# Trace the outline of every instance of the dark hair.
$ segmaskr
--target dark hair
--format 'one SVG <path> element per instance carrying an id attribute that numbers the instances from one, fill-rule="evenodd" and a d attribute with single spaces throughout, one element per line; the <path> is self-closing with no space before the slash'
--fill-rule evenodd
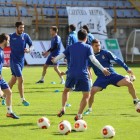
<path id="1" fill-rule="evenodd" d="M 99 40 L 95 38 L 96 39 L 92 40 L 91 45 L 95 45 L 93 44 L 100 42 Z"/>
<path id="2" fill-rule="evenodd" d="M 56 26 L 52 26 L 51 29 L 57 33 L 58 32 L 58 28 Z"/>
<path id="3" fill-rule="evenodd" d="M 24 22 L 20 21 L 19 21 L 15 23 L 15 27 L 17 27 L 17 28 L 21 25 L 25 25 Z"/>
<path id="4" fill-rule="evenodd" d="M 76 29 L 76 26 L 73 24 L 72 24 L 68 27 L 73 31 L 77 30 Z"/>
<path id="5" fill-rule="evenodd" d="M 0 35 L 0 43 L 4 43 L 3 42 L 5 39 L 7 42 L 9 35 L 4 33 L 3 33 L 1 34 Z"/>
<path id="6" fill-rule="evenodd" d="M 88 25 L 84 25 L 83 28 L 84 29 L 88 32 L 86 33 L 90 33 L 89 28 L 89 26 Z"/>
<path id="7" fill-rule="evenodd" d="M 84 40 L 87 36 L 87 31 L 84 29 L 82 29 L 78 31 L 78 39 L 80 40 Z"/>

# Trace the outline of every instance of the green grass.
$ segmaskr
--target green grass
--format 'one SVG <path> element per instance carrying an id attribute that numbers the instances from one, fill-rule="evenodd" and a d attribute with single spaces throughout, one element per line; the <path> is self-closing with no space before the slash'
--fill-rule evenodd
<path id="1" fill-rule="evenodd" d="M 140 114 L 136 112 L 133 103 L 132 99 L 128 92 L 127 88 L 125 87 L 118 88 L 113 86 L 110 86 L 105 90 L 96 94 L 95 98 L 95 102 L 93 106 L 93 113 L 87 116 L 83 116 L 88 125 L 88 129 L 84 132 L 73 132 L 66 136 L 60 135 L 58 132 L 58 125 L 60 121 L 65 120 L 69 121 L 73 128 L 74 122 L 74 118 L 77 113 L 79 108 L 79 104 L 82 97 L 81 92 L 71 92 L 68 103 L 69 103 L 73 106 L 66 109 L 66 115 L 59 119 L 56 115 L 61 108 L 61 98 L 64 85 L 60 85 L 60 80 L 54 71 L 52 67 L 49 68 L 47 74 L 45 78 L 45 83 L 41 84 L 35 84 L 35 82 L 39 80 L 41 76 L 42 71 L 42 67 L 25 67 L 23 71 L 24 78 L 25 96 L 26 100 L 30 101 L 30 106 L 26 107 L 21 104 L 21 100 L 17 88 L 17 84 L 12 88 L 13 94 L 13 110 L 20 118 L 19 120 L 15 120 L 10 118 L 6 118 L 6 114 L 7 110 L 6 106 L 2 106 L 0 103 L 0 140 L 59 140 L 87 140 L 96 139 L 94 140 L 102 139 L 101 132 L 102 127 L 106 125 L 111 125 L 116 129 L 116 134 L 113 140 L 140 140 L 139 136 L 140 132 Z M 132 64 L 131 67 L 137 79 L 134 83 L 136 89 L 137 95 L 140 99 L 140 65 L 137 65 L 137 67 L 132 67 Z M 48 130 L 44 130 L 38 129 L 37 124 L 38 119 L 42 117 L 46 117 L 50 120 L 51 124 L 50 128 Z M 9 81 L 11 77 L 10 69 L 3 69 L 3 76 L 6 81 Z M 124 69 L 119 67 L 115 67 L 115 70 L 120 74 L 125 75 L 127 74 Z M 67 67 L 60 67 L 60 71 L 65 71 Z M 53 81 L 56 82 L 56 85 L 49 84 Z M 60 93 L 53 92 L 57 89 L 60 90 Z M 93 75 L 93 81 L 96 79 L 95 75 Z"/>

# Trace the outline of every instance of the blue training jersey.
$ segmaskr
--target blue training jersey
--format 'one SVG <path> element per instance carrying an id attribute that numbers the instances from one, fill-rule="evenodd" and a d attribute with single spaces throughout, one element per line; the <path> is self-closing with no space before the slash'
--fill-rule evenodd
<path id="1" fill-rule="evenodd" d="M 11 50 L 10 59 L 14 60 L 14 62 L 21 64 L 25 63 L 24 62 L 24 50 L 26 47 L 26 43 L 30 46 L 32 45 L 32 41 L 28 34 L 24 33 L 23 33 L 19 36 L 15 33 L 11 33 L 13 34 L 9 34 L 10 38 L 10 44 Z"/>
<path id="2" fill-rule="evenodd" d="M 56 56 L 60 54 L 61 44 L 61 39 L 59 35 L 54 36 L 56 37 L 52 37 L 51 42 L 51 48 L 52 50 L 54 46 L 58 43 L 58 45 L 57 49 L 56 49 L 49 54 L 52 55 Z"/>
<path id="3" fill-rule="evenodd" d="M 88 70 L 87 72 L 88 59 L 90 55 L 93 55 L 93 51 L 91 47 L 90 45 L 89 47 L 89 45 L 82 42 L 78 42 L 74 44 L 67 48 L 63 53 L 64 53 L 66 57 L 69 55 L 70 55 L 70 62 L 69 67 L 68 74 L 67 76 L 71 78 L 75 78 L 80 79 L 88 78 Z"/>
<path id="4" fill-rule="evenodd" d="M 108 71 L 112 74 L 116 74 L 116 72 L 113 67 L 113 64 L 109 61 L 113 60 L 118 64 L 121 66 L 127 71 L 129 68 L 126 64 L 111 52 L 107 50 L 102 50 L 98 53 L 95 53 L 95 55 L 96 59 L 100 62 L 103 67 L 108 68 L 109 68 Z M 94 71 L 97 76 L 104 76 L 104 75 L 101 70 L 96 67 L 90 60 L 90 58 L 88 62 L 88 67 L 92 67 Z"/>
<path id="5" fill-rule="evenodd" d="M 92 40 L 94 40 L 94 36 L 90 33 L 88 33 L 87 40 L 86 44 L 92 45 L 91 44 Z"/>
<path id="6" fill-rule="evenodd" d="M 4 53 L 2 48 L 0 46 L 0 76 L 2 72 L 2 68 L 4 63 Z"/>

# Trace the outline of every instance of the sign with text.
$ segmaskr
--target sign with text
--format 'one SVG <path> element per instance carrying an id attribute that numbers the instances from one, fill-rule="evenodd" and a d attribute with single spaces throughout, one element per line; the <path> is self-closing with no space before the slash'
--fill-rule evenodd
<path id="1" fill-rule="evenodd" d="M 9 47 L 5 47 L 3 51 L 4 51 L 4 66 L 9 66 L 10 64 L 10 58 L 11 48 Z"/>

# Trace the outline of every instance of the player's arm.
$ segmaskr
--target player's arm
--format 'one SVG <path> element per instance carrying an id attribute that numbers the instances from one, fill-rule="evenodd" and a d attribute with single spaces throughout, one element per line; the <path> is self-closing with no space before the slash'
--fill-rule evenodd
<path id="1" fill-rule="evenodd" d="M 133 75 L 133 71 L 130 69 L 129 68 L 124 62 L 112 53 L 113 52 L 108 51 L 108 57 L 112 60 L 113 60 L 127 71 L 128 73 Z"/>
<path id="2" fill-rule="evenodd" d="M 107 76 L 111 74 L 107 69 L 103 67 L 95 57 L 94 55 L 90 55 L 89 57 L 92 63 L 96 66 L 103 72 L 105 76 Z"/>

